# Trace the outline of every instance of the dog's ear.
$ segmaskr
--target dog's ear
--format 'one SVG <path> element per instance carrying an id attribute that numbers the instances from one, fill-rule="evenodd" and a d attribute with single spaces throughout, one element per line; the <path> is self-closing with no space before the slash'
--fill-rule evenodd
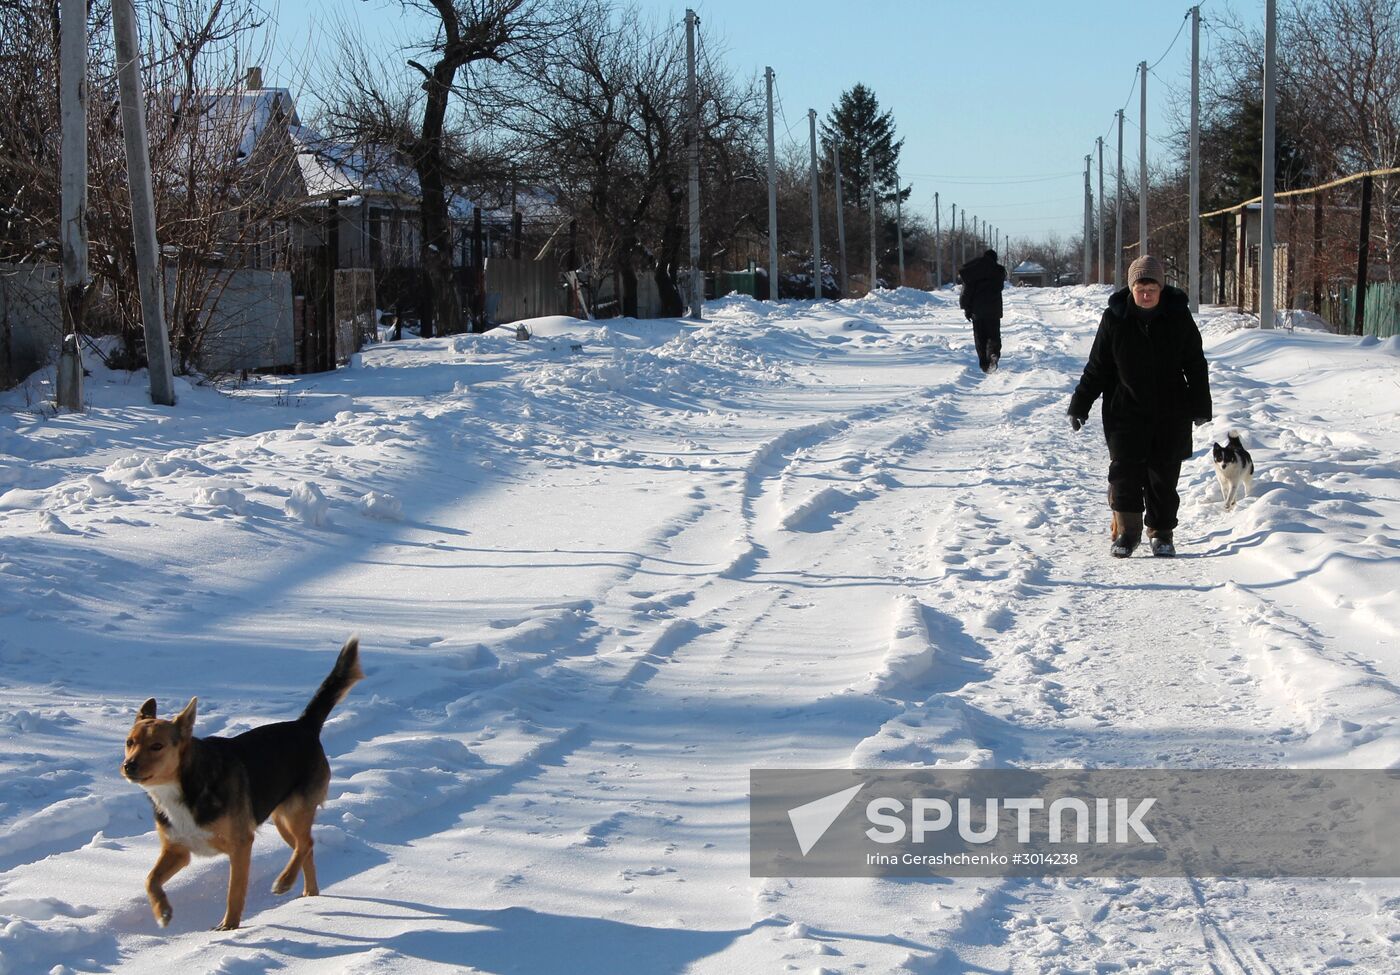
<path id="1" fill-rule="evenodd" d="M 197 710 L 197 697 L 192 697 L 184 709 L 171 720 L 183 738 L 192 737 L 192 731 L 195 721 Z"/>
<path id="2" fill-rule="evenodd" d="M 157 715 L 157 701 L 153 698 L 148 698 L 141 706 L 138 711 L 137 719 L 154 719 Z"/>

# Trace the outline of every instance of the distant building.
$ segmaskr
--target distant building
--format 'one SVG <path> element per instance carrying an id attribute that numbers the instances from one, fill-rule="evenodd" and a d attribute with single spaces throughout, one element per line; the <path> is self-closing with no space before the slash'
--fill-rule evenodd
<path id="1" fill-rule="evenodd" d="M 1048 271 L 1040 264 L 1029 260 L 1025 260 L 1016 266 L 1011 273 L 1012 284 L 1019 286 L 1029 286 L 1042 287 L 1048 284 Z"/>

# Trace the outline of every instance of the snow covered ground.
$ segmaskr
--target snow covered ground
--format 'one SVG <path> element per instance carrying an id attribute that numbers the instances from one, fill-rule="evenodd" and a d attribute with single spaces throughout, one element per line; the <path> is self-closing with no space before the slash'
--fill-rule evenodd
<path id="1" fill-rule="evenodd" d="M 707 323 L 539 320 L 528 343 L 500 333 L 378 345 L 342 372 L 221 389 L 182 386 L 176 410 L 149 407 L 143 379 L 93 368 L 85 415 L 38 415 L 39 386 L 4 394 L 0 425 L 0 971 L 565 973 L 980 972 L 1396 972 L 1400 882 L 1387 880 L 773 880 L 748 877 L 747 777 L 750 767 L 994 766 L 1375 768 L 1400 766 L 1400 379 L 1400 345 L 1301 331 L 1260 332 L 1229 311 L 1202 314 L 1217 414 L 1184 470 L 1177 560 L 1108 558 L 1105 449 L 1096 422 L 1074 436 L 1064 413 L 1108 291 L 1074 288 L 1009 291 L 1002 371 L 981 376 L 954 295 L 901 290 L 841 304 L 712 302 Z M 347 634 L 360 632 L 367 674 L 325 726 L 334 779 L 315 834 L 323 897 L 285 900 L 267 892 L 286 850 L 271 828 L 260 833 L 243 929 L 218 935 L 227 861 L 199 860 L 170 884 L 174 923 L 156 928 L 141 889 L 158 847 L 145 795 L 118 776 L 122 740 L 141 700 L 156 695 L 163 715 L 200 696 L 199 734 L 229 734 L 298 713 Z M 1254 495 L 1223 512 L 1207 449 L 1232 426 L 1244 430 L 1258 466 Z"/>

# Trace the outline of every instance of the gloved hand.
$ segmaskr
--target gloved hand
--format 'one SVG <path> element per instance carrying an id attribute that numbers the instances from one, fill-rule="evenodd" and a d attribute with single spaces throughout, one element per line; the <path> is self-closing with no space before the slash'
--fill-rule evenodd
<path id="1" fill-rule="evenodd" d="M 1085 422 L 1085 418 L 1084 418 L 1071 414 L 1069 417 L 1072 431 L 1077 433 L 1081 430 Z"/>
<path id="2" fill-rule="evenodd" d="M 967 321 L 971 322 L 975 319 L 971 312 L 965 312 L 965 317 Z"/>
<path id="3" fill-rule="evenodd" d="M 1194 426 L 1199 427 L 1211 422 L 1212 418 L 1210 417 L 1198 417 L 1193 419 Z"/>

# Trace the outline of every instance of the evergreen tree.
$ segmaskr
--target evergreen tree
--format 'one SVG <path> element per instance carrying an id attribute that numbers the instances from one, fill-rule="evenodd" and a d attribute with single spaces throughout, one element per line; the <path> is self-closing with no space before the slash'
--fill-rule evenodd
<path id="1" fill-rule="evenodd" d="M 840 145 L 839 161 L 847 202 L 866 211 L 869 205 L 868 162 L 873 159 L 876 191 L 882 204 L 893 203 L 902 139 L 894 141 L 895 127 L 891 112 L 881 112 L 877 98 L 871 90 L 859 83 L 843 94 L 820 126 L 820 136 L 823 148 L 823 166 L 829 170 L 833 147 L 839 137 Z M 911 189 L 903 189 L 900 200 L 907 200 Z"/>
<path id="2" fill-rule="evenodd" d="M 1230 205 L 1261 195 L 1262 100 L 1255 92 L 1242 92 L 1236 100 L 1226 105 L 1216 118 L 1208 120 L 1202 127 L 1201 137 L 1203 162 L 1211 183 L 1204 194 L 1207 210 Z M 1304 187 L 1321 179 L 1321 167 L 1305 142 L 1296 135 L 1300 127 L 1287 110 L 1287 99 L 1276 119 L 1275 146 L 1275 191 Z"/>

